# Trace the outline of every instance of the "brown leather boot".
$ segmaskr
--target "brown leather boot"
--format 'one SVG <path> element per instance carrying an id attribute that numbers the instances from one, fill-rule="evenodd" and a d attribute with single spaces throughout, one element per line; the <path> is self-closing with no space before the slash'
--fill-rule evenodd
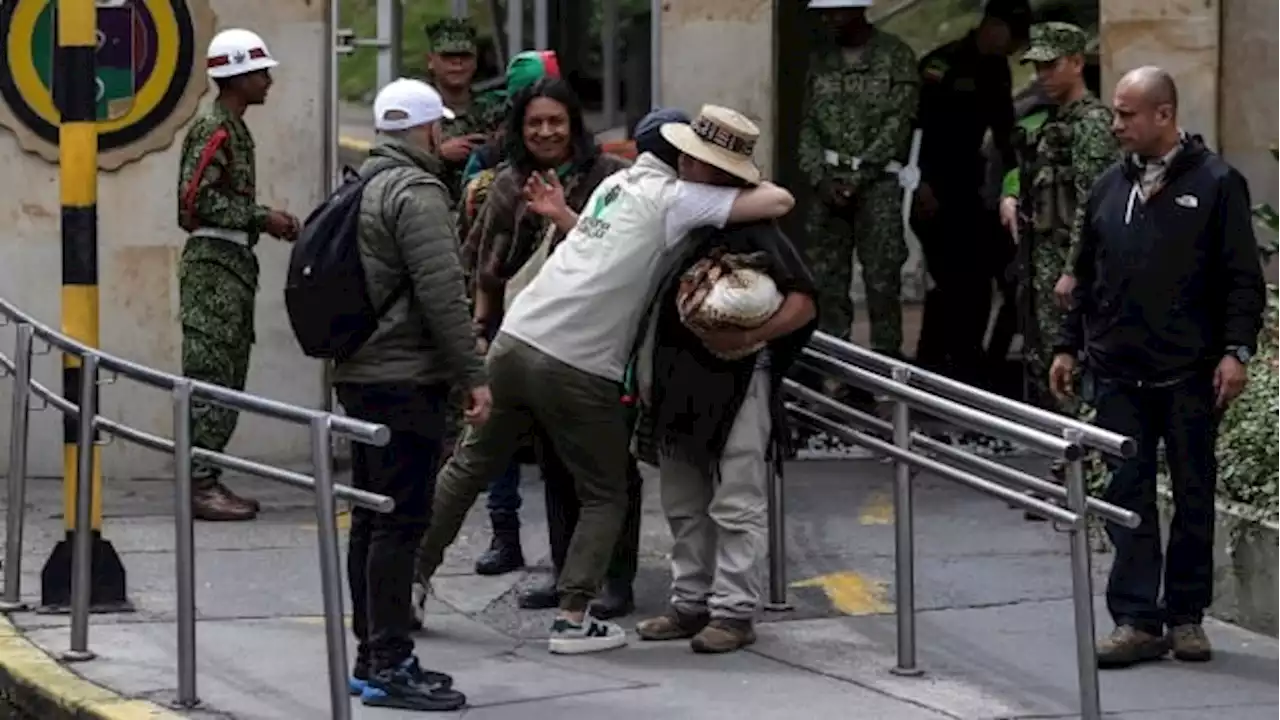
<path id="1" fill-rule="evenodd" d="M 257 512 L 252 507 L 229 491 L 219 482 L 211 485 L 195 489 L 192 504 L 195 518 L 208 521 L 245 521 L 255 519 Z"/>
<path id="2" fill-rule="evenodd" d="M 225 493 L 238 502 L 249 507 L 256 513 L 261 512 L 261 503 L 256 499 L 242 496 L 225 486 L 222 487 Z"/>

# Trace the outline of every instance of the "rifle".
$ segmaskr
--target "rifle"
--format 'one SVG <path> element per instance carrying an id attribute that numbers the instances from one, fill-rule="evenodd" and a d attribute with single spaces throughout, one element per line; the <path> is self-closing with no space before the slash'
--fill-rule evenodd
<path id="1" fill-rule="evenodd" d="M 1012 272 L 1017 285 L 1016 300 L 1018 322 L 1023 340 L 1020 361 L 1022 372 L 1023 402 L 1034 402 L 1031 378 L 1032 369 L 1029 360 L 1029 350 L 1039 345 L 1039 328 L 1035 312 L 1034 269 L 1033 263 L 1035 239 L 1034 214 L 1034 195 L 1031 181 L 1039 167 L 1035 144 L 1027 137 L 1027 133 L 1019 127 L 1015 137 L 1019 159 L 1019 195 L 1017 205 L 1017 246 Z"/>

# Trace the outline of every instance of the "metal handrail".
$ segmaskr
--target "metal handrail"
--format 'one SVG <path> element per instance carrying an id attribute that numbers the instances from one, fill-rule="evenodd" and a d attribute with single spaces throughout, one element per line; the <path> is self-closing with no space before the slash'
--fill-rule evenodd
<path id="1" fill-rule="evenodd" d="M 310 476 L 258 462 L 197 447 L 192 447 L 193 459 L 225 469 L 287 484 L 300 489 L 315 491 L 315 481 Z M 102 416 L 95 416 L 94 428 L 138 445 L 163 453 L 172 453 L 176 450 L 174 441 L 139 430 Z M 334 495 L 340 499 L 382 513 L 390 512 L 394 507 L 394 501 L 389 497 L 341 484 L 334 484 Z M 29 386 L 35 395 L 65 415 L 79 419 L 79 407 L 37 381 L 31 380 Z M 0 351 L 0 376 L 16 373 L 15 363 Z M 4 602 L 10 602 L 7 576 Z"/>
<path id="2" fill-rule="evenodd" d="M 889 374 L 898 369 L 909 370 L 909 384 L 943 397 L 971 405 L 1006 419 L 1024 423 L 1048 432 L 1060 435 L 1067 429 L 1079 431 L 1083 445 L 1122 458 L 1133 457 L 1136 452 L 1135 439 L 1072 418 L 1003 397 L 852 344 L 825 333 L 815 332 L 809 345 L 819 352 L 880 374 Z"/>
<path id="3" fill-rule="evenodd" d="M 1091 559 L 1087 521 L 1091 514 L 1133 529 L 1142 522 L 1136 513 L 1088 496 L 1085 488 L 1083 466 L 1085 450 L 1092 448 L 1124 457 L 1133 454 L 1134 440 L 938 376 L 818 332 L 800 357 L 801 365 L 822 375 L 889 397 L 894 406 L 892 423 L 856 410 L 790 379 L 783 380 L 783 391 L 812 407 L 787 402 L 788 414 L 812 427 L 884 455 L 895 461 L 894 523 L 895 529 L 895 599 L 897 627 L 897 664 L 890 672 L 910 676 L 923 674 L 916 664 L 914 575 L 913 469 L 919 468 L 1062 524 L 1070 537 L 1072 592 L 1082 720 L 1102 719 L 1095 643 Z M 977 431 L 1010 439 L 1042 454 L 1065 460 L 1065 487 L 946 445 L 911 429 L 911 409 L 942 417 Z M 769 492 L 769 609 L 787 609 L 785 495 L 782 479 L 771 473 Z M 1046 500 L 1020 492 L 1027 489 L 1065 503 L 1065 508 Z M 918 375 L 924 378 L 919 387 L 911 387 Z M 876 373 L 887 369 L 891 379 Z M 864 431 L 843 424 L 852 422 Z"/>
<path id="4" fill-rule="evenodd" d="M 964 451 L 919 432 L 912 432 L 910 437 L 913 444 L 934 455 L 969 466 L 973 471 L 994 476 L 1003 482 L 1019 485 L 1025 489 L 1063 501 L 1067 500 L 1067 491 L 1062 485 L 1044 480 L 1003 464 Z M 784 379 L 784 391 L 810 405 L 817 405 L 878 434 L 891 435 L 893 430 L 891 423 L 844 405 L 793 380 Z M 1132 529 L 1138 527 L 1141 520 L 1140 515 L 1090 496 L 1086 504 L 1092 513 Z M 786 406 L 794 415 L 807 417 L 813 413 L 790 403 Z M 1020 503 L 1025 496 L 1019 495 L 1019 499 L 1013 502 Z"/>
<path id="5" fill-rule="evenodd" d="M 970 407 L 882 377 L 874 373 L 830 357 L 807 347 L 802 353 L 801 364 L 840 380 L 851 382 L 901 401 L 969 428 L 1000 436 L 1052 456 L 1073 460 L 1081 456 L 1081 448 L 1075 443 Z"/>
<path id="6" fill-rule="evenodd" d="M 366 444 L 382 446 L 388 442 L 391 432 L 383 425 L 294 405 L 205 382 L 171 374 L 108 354 L 61 334 L 22 311 L 6 300 L 0 298 L 0 316 L 14 322 L 32 325 L 36 337 L 67 354 L 79 357 L 92 354 L 98 358 L 100 369 L 113 372 L 162 390 L 171 391 L 181 383 L 191 383 L 194 399 L 207 400 L 223 406 L 299 424 L 308 424 L 317 418 L 330 417 L 335 433 Z"/>
<path id="7" fill-rule="evenodd" d="M 192 459 L 314 491 L 328 657 L 331 715 L 336 720 L 350 720 L 351 712 L 347 688 L 347 661 L 335 502 L 337 497 L 377 512 L 390 512 L 395 504 L 391 498 L 333 482 L 332 442 L 338 434 L 369 445 L 385 445 L 391 436 L 387 426 L 293 405 L 166 373 L 93 349 L 46 326 L 0 298 L 0 325 L 16 323 L 14 359 L 0 353 L 0 372 L 14 376 L 8 487 L 6 568 L 1 611 L 21 610 L 20 570 L 24 520 L 30 403 L 32 393 L 60 412 L 78 420 L 75 525 L 72 554 L 71 642 L 64 661 L 83 661 L 96 657 L 88 648 L 92 546 L 93 458 L 96 431 L 100 430 L 151 449 L 173 454 L 175 463 L 175 534 L 178 666 L 178 704 L 189 708 L 199 704 L 196 684 L 195 565 Z M 192 446 L 191 405 L 197 399 L 310 427 L 312 476 Z M 172 441 L 98 415 L 97 390 L 103 370 L 171 392 L 175 437 Z M 81 382 L 78 406 L 32 378 L 32 358 L 36 338 L 81 362 Z"/>

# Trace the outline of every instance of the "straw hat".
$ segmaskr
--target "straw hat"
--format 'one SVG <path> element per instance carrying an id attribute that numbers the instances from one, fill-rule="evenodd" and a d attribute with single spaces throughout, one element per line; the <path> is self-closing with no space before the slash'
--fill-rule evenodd
<path id="1" fill-rule="evenodd" d="M 704 105 L 698 115 L 690 124 L 676 123 L 667 123 L 661 126 L 661 135 L 681 152 L 720 169 L 753 185 L 760 183 L 761 173 L 751 158 L 760 133 L 757 126 L 740 113 L 731 109 L 713 105 Z"/>

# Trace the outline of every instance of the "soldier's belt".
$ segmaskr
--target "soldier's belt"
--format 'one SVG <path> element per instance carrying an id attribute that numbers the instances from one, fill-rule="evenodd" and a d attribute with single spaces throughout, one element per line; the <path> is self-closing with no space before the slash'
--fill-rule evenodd
<path id="1" fill-rule="evenodd" d="M 243 231 L 212 227 L 200 227 L 191 233 L 191 237 L 200 237 L 220 239 L 240 245 L 244 247 L 251 248 L 253 245 L 247 232 Z"/>
<path id="2" fill-rule="evenodd" d="M 897 176 L 900 186 L 913 192 L 918 187 L 920 180 L 920 173 L 917 162 L 914 160 L 906 165 L 896 160 L 889 161 L 883 168 L 884 173 Z M 841 154 L 831 150 L 823 150 L 824 163 L 830 166 L 857 171 L 864 165 L 863 159 L 855 156 Z"/>

